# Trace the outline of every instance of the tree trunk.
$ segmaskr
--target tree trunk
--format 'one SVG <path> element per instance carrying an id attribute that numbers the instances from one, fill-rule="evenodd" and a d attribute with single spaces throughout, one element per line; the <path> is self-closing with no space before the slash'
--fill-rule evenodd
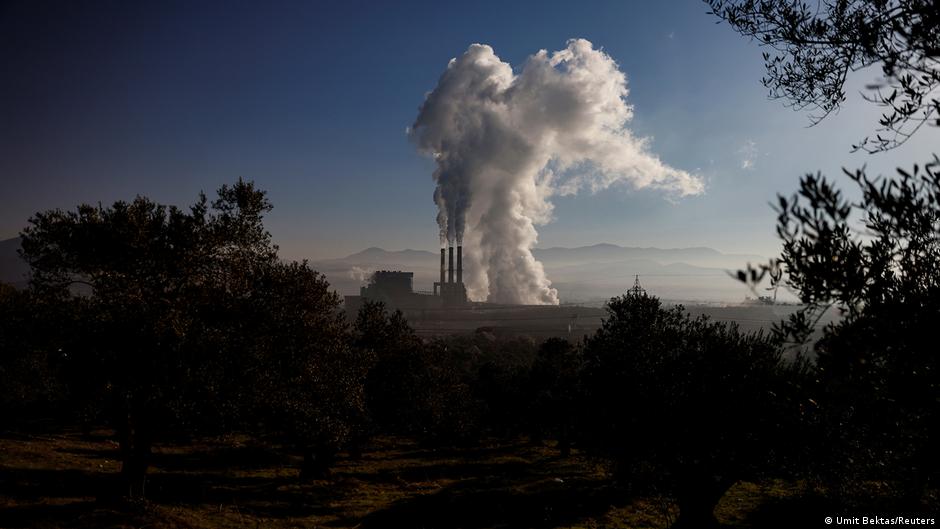
<path id="1" fill-rule="evenodd" d="M 334 459 L 329 450 L 320 450 L 309 448 L 304 450 L 304 459 L 301 467 L 300 480 L 307 480 L 320 479 L 328 477 L 330 473 L 330 468 Z"/>
<path id="2" fill-rule="evenodd" d="M 710 479 L 694 479 L 681 484 L 677 492 L 677 501 L 680 515 L 671 529 L 718 529 L 720 525 L 714 514 L 714 509 L 730 485 L 726 486 Z"/>
<path id="3" fill-rule="evenodd" d="M 152 439 L 148 429 L 140 424 L 135 424 L 128 416 L 118 427 L 119 449 L 122 457 L 121 476 L 125 494 L 131 498 L 141 498 L 145 497 L 146 473 L 149 464 L 152 447 Z"/>

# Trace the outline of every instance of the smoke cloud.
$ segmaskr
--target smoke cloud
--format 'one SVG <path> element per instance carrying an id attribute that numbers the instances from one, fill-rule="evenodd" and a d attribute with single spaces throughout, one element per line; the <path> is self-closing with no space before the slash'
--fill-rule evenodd
<path id="1" fill-rule="evenodd" d="M 558 304 L 558 295 L 531 251 L 537 241 L 536 227 L 552 220 L 552 196 L 575 194 L 585 188 L 593 193 L 622 182 L 636 189 L 653 188 L 675 197 L 703 193 L 704 187 L 701 177 L 668 166 L 648 150 L 648 139 L 635 137 L 627 127 L 633 110 L 625 99 L 628 93 L 625 75 L 612 58 L 585 39 L 572 39 L 564 50 L 549 53 L 543 49 L 528 59 L 518 74 L 487 45 L 473 43 L 462 56 L 451 60 L 435 88 L 427 96 L 409 133 L 419 150 L 436 160 L 434 200 L 438 206 L 441 243 L 464 244 L 464 278 L 470 297 L 499 303 Z"/>
<path id="2" fill-rule="evenodd" d="M 362 283 L 366 282 L 372 275 L 374 271 L 357 266 L 354 266 L 349 270 L 348 275 L 350 279 L 358 281 Z"/>

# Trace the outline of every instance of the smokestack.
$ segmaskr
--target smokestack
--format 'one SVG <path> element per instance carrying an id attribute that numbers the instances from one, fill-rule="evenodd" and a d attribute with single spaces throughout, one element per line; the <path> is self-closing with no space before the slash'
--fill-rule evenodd
<path id="1" fill-rule="evenodd" d="M 440 283 L 441 293 L 443 294 L 443 287 L 445 280 L 445 255 L 446 251 L 445 248 L 441 248 L 440 257 Z"/>
<path id="2" fill-rule="evenodd" d="M 454 250 L 453 246 L 449 246 L 449 256 L 448 279 L 448 283 L 454 283 Z"/>
<path id="3" fill-rule="evenodd" d="M 456 271 L 457 283 L 462 283 L 462 245 L 457 245 L 457 266 Z"/>

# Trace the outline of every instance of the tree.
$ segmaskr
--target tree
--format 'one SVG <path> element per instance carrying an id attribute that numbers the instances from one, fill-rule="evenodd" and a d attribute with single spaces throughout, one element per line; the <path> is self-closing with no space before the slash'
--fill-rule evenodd
<path id="1" fill-rule="evenodd" d="M 219 350 L 211 347 L 194 347 L 194 337 L 203 336 L 215 308 L 251 294 L 252 277 L 276 260 L 276 250 L 262 224 L 263 214 L 272 208 L 261 191 L 240 180 L 233 186 L 223 186 L 211 206 L 203 194 L 188 212 L 138 197 L 133 202 L 116 202 L 110 207 L 82 205 L 73 211 L 54 210 L 35 214 L 22 234 L 22 254 L 31 267 L 31 290 L 49 303 L 72 303 L 81 299 L 81 320 L 86 340 L 79 359 L 100 391 L 107 395 L 109 414 L 118 433 L 123 460 L 122 473 L 130 494 L 142 494 L 150 450 L 156 433 L 170 429 L 184 429 L 199 422 L 192 416 L 200 409 L 190 397 L 197 391 L 218 386 L 204 377 L 212 375 L 210 357 Z"/>
<path id="2" fill-rule="evenodd" d="M 483 405 L 474 393 L 477 388 L 477 359 L 472 346 L 460 337 L 439 338 L 429 341 L 420 340 L 409 326 L 399 311 L 389 314 L 382 303 L 365 303 L 359 313 L 355 324 L 354 341 L 357 347 L 374 351 L 375 363 L 368 376 L 366 384 L 369 409 L 377 427 L 388 433 L 414 436 L 423 444 L 436 447 L 472 444 L 481 437 Z"/>
<path id="3" fill-rule="evenodd" d="M 940 431 L 940 364 L 932 336 L 940 321 L 940 161 L 936 158 L 922 167 L 915 165 L 912 171 L 899 170 L 897 179 L 870 178 L 863 170 L 845 172 L 861 189 L 861 200 L 851 201 L 821 175 L 806 175 L 801 181 L 799 192 L 790 198 L 779 197 L 777 231 L 783 242 L 782 256 L 756 273 L 757 279 L 771 267 L 780 271 L 776 285 L 785 285 L 798 293 L 807 307 L 777 328 L 778 335 L 796 343 L 805 343 L 821 313 L 834 305 L 843 315 L 839 321 L 826 327 L 814 346 L 817 358 L 818 435 L 825 439 L 826 452 L 817 459 L 821 473 L 831 484 L 845 486 L 879 480 L 898 496 L 916 504 L 929 484 L 940 478 L 940 465 L 934 453 Z"/>
<path id="4" fill-rule="evenodd" d="M 231 336 L 239 342 L 229 344 L 234 357 L 246 360 L 236 367 L 251 376 L 233 374 L 233 378 L 250 385 L 236 388 L 246 395 L 236 400 L 243 403 L 250 418 L 249 423 L 268 436 L 279 436 L 304 454 L 300 478 L 318 478 L 327 474 L 339 450 L 362 438 L 366 425 L 365 378 L 373 361 L 371 351 L 349 346 L 349 330 L 336 293 L 330 290 L 324 276 L 314 271 L 305 263 L 271 263 L 257 279 L 249 297 L 243 299 L 236 310 L 247 317 L 234 319 L 242 324 Z"/>
<path id="5" fill-rule="evenodd" d="M 767 75 L 762 80 L 773 98 L 783 99 L 797 109 L 809 109 L 814 124 L 841 106 L 845 99 L 845 83 L 849 73 L 878 65 L 883 77 L 868 84 L 863 98 L 885 109 L 874 138 L 866 137 L 852 148 L 872 152 L 885 151 L 904 143 L 925 124 L 940 126 L 940 6 L 936 0 L 823 0 L 813 3 L 789 0 L 706 0 L 714 14 L 731 25 L 739 33 L 773 49 L 763 54 Z"/>
<path id="6" fill-rule="evenodd" d="M 565 339 L 557 338 L 550 338 L 540 346 L 530 374 L 530 390 L 532 394 L 533 427 L 538 438 L 545 432 L 555 436 L 562 455 L 567 457 L 570 453 L 573 431 L 578 415 L 577 408 L 579 393 L 579 378 L 582 361 L 581 351 Z"/>
<path id="7" fill-rule="evenodd" d="M 728 488 L 740 479 L 754 479 L 769 471 L 784 473 L 788 455 L 799 419 L 799 389 L 803 368 L 801 363 L 785 363 L 780 350 L 763 335 L 743 335 L 732 325 L 710 322 L 704 317 L 693 319 L 680 307 L 663 308 L 658 299 L 644 295 L 627 295 L 610 300 L 602 327 L 585 343 L 582 382 L 584 395 L 582 445 L 613 460 L 618 476 L 637 488 L 647 488 L 675 497 L 681 514 L 674 527 L 718 527 L 712 510 Z"/>
<path id="8" fill-rule="evenodd" d="M 368 374 L 366 382 L 366 394 L 369 413 L 377 427 L 388 433 L 411 435 L 419 433 L 422 427 L 422 406 L 430 392 L 424 346 L 399 310 L 390 314 L 383 303 L 366 301 L 359 310 L 354 326 L 353 341 L 354 347 L 374 355 L 375 362 Z"/>
<path id="9" fill-rule="evenodd" d="M 530 375 L 537 351 L 537 343 L 530 337 L 496 337 L 487 333 L 478 333 L 472 338 L 473 344 L 468 352 L 472 353 L 471 362 L 467 364 L 467 379 L 473 394 L 480 407 L 480 436 L 493 435 L 505 438 L 526 433 L 531 430 L 533 398 L 531 390 Z"/>
<path id="10" fill-rule="evenodd" d="M 0 378 L 3 382 L 3 387 L 0 391 L 0 413 L 6 426 L 16 420 L 29 420 L 39 414 L 48 414 L 57 409 L 67 408 L 69 399 L 62 381 L 66 376 L 63 372 L 68 359 L 67 335 L 75 329 L 69 316 L 69 306 L 44 304 L 28 291 L 19 290 L 10 285 L 0 282 Z"/>
<path id="11" fill-rule="evenodd" d="M 481 400 L 480 371 L 488 361 L 503 353 L 511 353 L 501 348 L 492 334 L 478 331 L 471 335 L 458 335 L 435 339 L 426 343 L 423 349 L 423 366 L 424 385 L 427 389 L 420 405 L 421 426 L 418 436 L 422 443 L 432 446 L 466 446 L 477 442 L 486 434 L 487 402 Z"/>

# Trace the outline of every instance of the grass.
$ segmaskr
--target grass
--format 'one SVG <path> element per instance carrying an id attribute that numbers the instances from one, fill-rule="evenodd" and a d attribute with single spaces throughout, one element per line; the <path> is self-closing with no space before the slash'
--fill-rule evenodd
<path id="1" fill-rule="evenodd" d="M 0 437 L 0 527 L 122 527 L 147 529 L 268 527 L 275 528 L 476 528 L 493 527 L 596 528 L 665 528 L 678 513 L 669 501 L 653 497 L 635 498 L 613 485 L 604 467 L 577 454 L 562 459 L 552 447 L 534 446 L 523 441 L 452 450 L 426 450 L 405 439 L 379 438 L 357 459 L 342 455 L 328 480 L 301 482 L 298 478 L 298 460 L 243 436 L 207 439 L 184 445 L 163 444 L 155 449 L 145 501 L 110 501 L 119 469 L 116 446 L 107 430 L 84 434 L 72 431 L 52 434 L 8 434 Z M 767 520 L 779 518 L 773 509 L 786 513 L 800 493 L 795 486 L 782 482 L 736 484 L 721 502 L 715 513 L 728 528 L 767 527 Z"/>

